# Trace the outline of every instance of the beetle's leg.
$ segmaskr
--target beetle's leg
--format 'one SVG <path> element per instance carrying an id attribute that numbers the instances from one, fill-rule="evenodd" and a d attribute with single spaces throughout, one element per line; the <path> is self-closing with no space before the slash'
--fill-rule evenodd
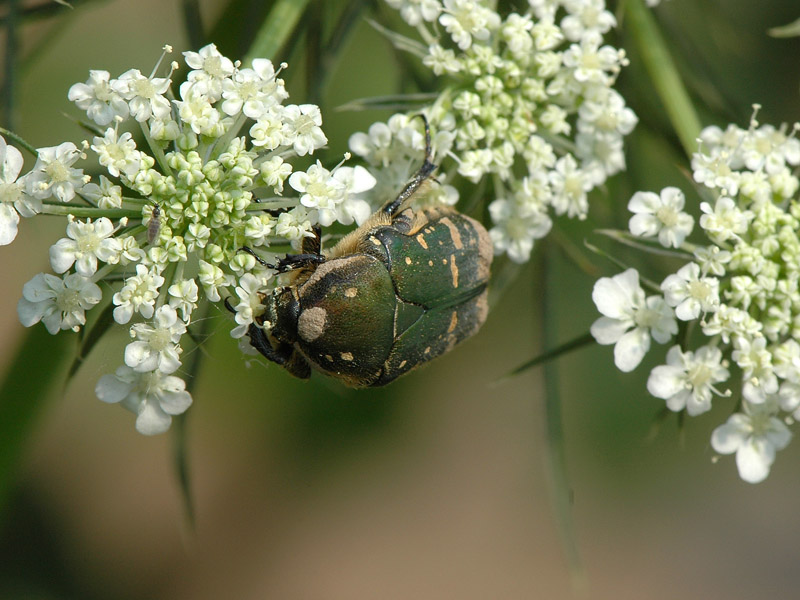
<path id="1" fill-rule="evenodd" d="M 424 114 L 418 114 L 422 119 L 424 124 L 426 148 L 424 162 L 408 183 L 396 198 L 382 207 L 381 212 L 393 216 L 401 205 L 417 191 L 437 167 L 431 160 L 431 141 L 429 125 L 427 119 Z"/>
<path id="2" fill-rule="evenodd" d="M 241 246 L 239 250 L 247 253 L 254 257 L 257 262 L 263 266 L 269 268 L 275 269 L 275 267 L 256 254 L 252 249 L 246 246 Z"/>
<path id="3" fill-rule="evenodd" d="M 326 259 L 322 254 L 307 254 L 288 254 L 283 258 L 278 261 L 277 265 L 266 264 L 267 267 L 277 270 L 278 273 L 284 273 L 296 269 L 324 263 Z"/>

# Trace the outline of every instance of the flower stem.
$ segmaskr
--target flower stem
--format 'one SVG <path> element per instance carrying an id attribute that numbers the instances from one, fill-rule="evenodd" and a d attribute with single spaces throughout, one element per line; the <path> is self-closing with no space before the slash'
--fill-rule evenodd
<path id="1" fill-rule="evenodd" d="M 651 11 L 644 4 L 642 0 L 625 0 L 624 5 L 629 24 L 628 28 L 633 36 L 638 56 L 641 58 L 657 92 L 666 109 L 670 120 L 688 157 L 697 150 L 697 139 L 701 130 L 701 124 L 694 107 Z"/>
<path id="2" fill-rule="evenodd" d="M 127 209 L 111 209 L 91 207 L 80 207 L 72 205 L 54 204 L 44 203 L 41 213 L 51 215 L 72 215 L 76 217 L 88 217 L 92 218 L 97 217 L 119 218 L 124 217 L 133 218 L 137 218 L 141 217 L 141 212 Z"/>

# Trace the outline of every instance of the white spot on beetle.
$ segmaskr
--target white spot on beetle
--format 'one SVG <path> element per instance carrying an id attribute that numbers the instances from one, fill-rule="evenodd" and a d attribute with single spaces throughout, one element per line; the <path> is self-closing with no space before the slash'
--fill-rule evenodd
<path id="1" fill-rule="evenodd" d="M 419 233 L 416 237 L 416 239 L 421 246 L 425 249 L 427 250 L 428 246 L 424 238 L 423 234 Z"/>
<path id="2" fill-rule="evenodd" d="M 429 354 L 431 350 L 431 348 L 430 347 L 426 347 L 424 351 L 424 354 Z"/>
<path id="3" fill-rule="evenodd" d="M 407 265 L 411 265 L 412 264 L 412 260 L 409 256 L 405 257 L 405 262 Z"/>
<path id="4" fill-rule="evenodd" d="M 341 352 L 340 355 L 341 359 L 347 361 L 352 361 L 354 357 L 352 353 L 348 352 Z"/>
<path id="5" fill-rule="evenodd" d="M 333 357 L 330 355 L 325 355 L 325 359 L 330 362 L 334 361 L 333 360 Z"/>
<path id="6" fill-rule="evenodd" d="M 428 264 L 431 268 L 432 267 L 434 263 L 432 262 L 434 261 L 430 260 L 429 259 Z"/>
<path id="7" fill-rule="evenodd" d="M 407 363 L 407 362 L 408 361 L 404 360 L 398 365 L 398 369 L 402 369 Z"/>
<path id="8" fill-rule="evenodd" d="M 349 298 L 353 298 L 356 297 L 358 293 L 358 289 L 355 287 L 350 287 L 346 289 L 345 288 L 344 295 Z"/>
<path id="9" fill-rule="evenodd" d="M 325 331 L 327 316 L 325 309 L 318 307 L 312 307 L 301 312 L 298 318 L 298 326 L 297 328 L 299 336 L 306 342 L 312 342 L 322 335 Z"/>

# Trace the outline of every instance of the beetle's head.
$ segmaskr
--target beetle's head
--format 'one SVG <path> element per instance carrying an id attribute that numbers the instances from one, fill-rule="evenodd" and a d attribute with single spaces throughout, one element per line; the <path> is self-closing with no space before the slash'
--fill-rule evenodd
<path id="1" fill-rule="evenodd" d="M 297 331 L 300 306 L 295 286 L 278 288 L 267 298 L 265 319 L 271 323 L 270 334 L 281 342 L 292 344 L 297 338 Z"/>

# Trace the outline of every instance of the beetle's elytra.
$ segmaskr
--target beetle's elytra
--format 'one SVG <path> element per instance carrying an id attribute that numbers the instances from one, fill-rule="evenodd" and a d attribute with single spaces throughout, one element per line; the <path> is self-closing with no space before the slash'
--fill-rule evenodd
<path id="1" fill-rule="evenodd" d="M 476 333 L 487 317 L 487 287 L 493 253 L 490 237 L 480 223 L 447 207 L 410 209 L 411 198 L 436 167 L 428 160 L 429 149 L 424 164 L 396 199 L 387 202 L 360 227 L 343 238 L 328 252 L 321 252 L 319 233 L 305 240 L 300 254 L 286 256 L 275 268 L 290 275 L 290 284 L 275 290 L 264 299 L 265 311 L 257 325 L 267 321 L 272 325 L 268 331 L 254 324 L 247 333 L 254 348 L 298 377 L 309 378 L 312 368 L 354 387 L 381 386 L 424 363 L 449 351 L 458 343 Z"/>

